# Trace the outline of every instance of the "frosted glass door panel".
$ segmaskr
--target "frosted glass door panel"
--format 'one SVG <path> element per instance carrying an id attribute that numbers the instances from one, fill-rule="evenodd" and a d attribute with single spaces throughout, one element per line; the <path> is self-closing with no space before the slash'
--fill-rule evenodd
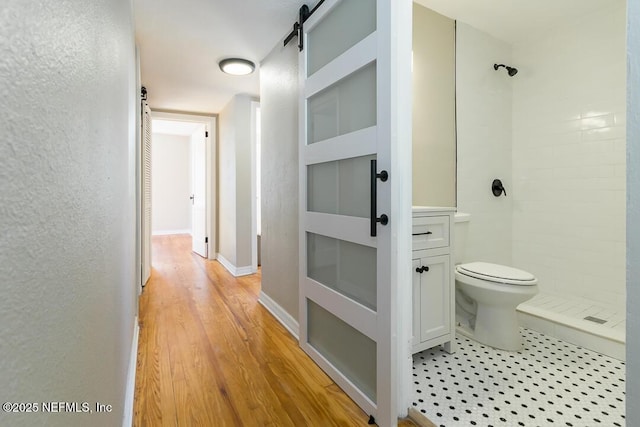
<path id="1" fill-rule="evenodd" d="M 376 125 L 377 104 L 376 99 L 376 63 L 374 62 L 307 99 L 308 121 L 308 144 L 313 143 Z"/>
<path id="2" fill-rule="evenodd" d="M 312 279 L 373 310 L 377 308 L 376 248 L 365 246 L 312 233 L 307 233 L 307 276 Z"/>
<path id="3" fill-rule="evenodd" d="M 323 213 L 353 216 L 365 218 L 369 217 L 370 195 L 370 161 L 377 157 L 373 155 L 315 164 L 307 166 L 307 207 L 308 211 Z"/>
<path id="4" fill-rule="evenodd" d="M 340 3 L 314 28 L 307 35 L 308 56 L 307 61 L 307 76 L 311 75 L 376 30 L 376 5 L 374 0 L 349 0 Z"/>
<path id="5" fill-rule="evenodd" d="M 332 314 L 308 299 L 308 342 L 313 347 L 338 369 L 368 397 L 375 402 L 376 398 L 376 385 L 377 377 L 376 373 L 377 363 L 376 343 L 372 340 Z"/>

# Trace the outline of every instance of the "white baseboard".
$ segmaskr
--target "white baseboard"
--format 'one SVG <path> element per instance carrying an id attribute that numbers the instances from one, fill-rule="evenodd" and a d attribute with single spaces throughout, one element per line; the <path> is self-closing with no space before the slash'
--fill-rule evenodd
<path id="1" fill-rule="evenodd" d="M 175 230 L 156 230 L 152 231 L 152 235 L 155 236 L 167 235 L 184 234 L 191 234 L 193 230 L 189 229 L 179 229 Z"/>
<path id="2" fill-rule="evenodd" d="M 237 267 L 223 256 L 222 254 L 218 253 L 217 256 L 217 261 L 221 264 L 235 277 L 243 276 L 253 274 L 257 272 L 250 266 Z"/>
<path id="3" fill-rule="evenodd" d="M 236 277 L 254 274 L 257 270 L 256 270 L 251 266 L 246 266 L 242 267 L 237 267 L 236 270 L 236 274 L 234 274 Z"/>
<path id="4" fill-rule="evenodd" d="M 291 333 L 298 341 L 299 337 L 299 323 L 275 301 L 262 291 L 261 290 L 258 301 Z"/>
<path id="5" fill-rule="evenodd" d="M 135 320 L 134 331 L 133 335 L 127 379 L 125 395 L 124 410 L 122 427 L 131 427 L 133 424 L 134 398 L 135 390 L 135 384 L 137 364 L 139 329 L 138 317 L 136 315 Z"/>

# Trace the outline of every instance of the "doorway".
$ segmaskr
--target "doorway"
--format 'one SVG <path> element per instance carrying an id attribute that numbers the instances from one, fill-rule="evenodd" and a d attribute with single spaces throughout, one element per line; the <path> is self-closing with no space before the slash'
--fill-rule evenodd
<path id="1" fill-rule="evenodd" d="M 149 189 L 142 189 L 151 193 L 151 217 L 149 221 L 152 235 L 187 234 L 192 235 L 192 251 L 207 259 L 215 259 L 216 250 L 216 175 L 215 171 L 216 159 L 216 117 L 152 111 L 152 142 L 151 167 L 152 181 Z"/>

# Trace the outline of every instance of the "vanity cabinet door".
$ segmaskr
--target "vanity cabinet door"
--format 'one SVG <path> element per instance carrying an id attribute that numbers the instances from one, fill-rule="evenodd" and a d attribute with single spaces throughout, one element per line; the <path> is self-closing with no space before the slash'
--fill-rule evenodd
<path id="1" fill-rule="evenodd" d="M 414 345 L 419 335 L 419 341 L 422 342 L 448 334 L 450 330 L 450 259 L 449 254 L 420 258 L 418 264 L 414 259 L 414 297 L 415 295 L 415 282 L 419 281 L 419 333 L 416 332 L 415 326 L 416 318 L 414 313 Z M 416 305 L 414 299 L 414 311 Z"/>

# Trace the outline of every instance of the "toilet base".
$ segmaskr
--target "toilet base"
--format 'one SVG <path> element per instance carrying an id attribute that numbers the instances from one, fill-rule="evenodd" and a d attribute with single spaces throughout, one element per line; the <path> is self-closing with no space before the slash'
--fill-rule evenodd
<path id="1" fill-rule="evenodd" d="M 510 351 L 520 351 L 522 348 L 522 342 L 516 310 L 513 308 L 507 308 L 491 306 L 479 306 L 475 323 L 475 327 L 473 331 L 474 339 L 489 346 L 500 349 Z"/>
<path id="2" fill-rule="evenodd" d="M 476 313 L 469 313 L 469 310 L 456 302 L 456 320 L 470 331 L 468 335 L 475 340 L 488 346 L 507 351 L 520 351 L 522 347 L 522 341 L 516 309 L 518 305 L 534 296 L 538 291 L 536 284 L 523 286 L 497 283 L 466 276 L 456 271 L 456 290 L 463 296 L 473 301 L 473 307 Z"/>
<path id="3" fill-rule="evenodd" d="M 508 351 L 520 351 L 522 348 L 522 339 L 518 322 L 517 311 L 499 307 L 488 307 L 486 306 L 481 308 L 477 315 L 471 319 L 457 313 L 456 318 L 456 331 L 462 335 L 472 339 L 482 344 L 495 348 Z M 498 322 L 493 319 L 500 319 Z"/>
<path id="4" fill-rule="evenodd" d="M 456 333 L 471 339 L 475 340 L 473 333 L 473 331 L 466 325 L 458 323 L 456 326 Z"/>

